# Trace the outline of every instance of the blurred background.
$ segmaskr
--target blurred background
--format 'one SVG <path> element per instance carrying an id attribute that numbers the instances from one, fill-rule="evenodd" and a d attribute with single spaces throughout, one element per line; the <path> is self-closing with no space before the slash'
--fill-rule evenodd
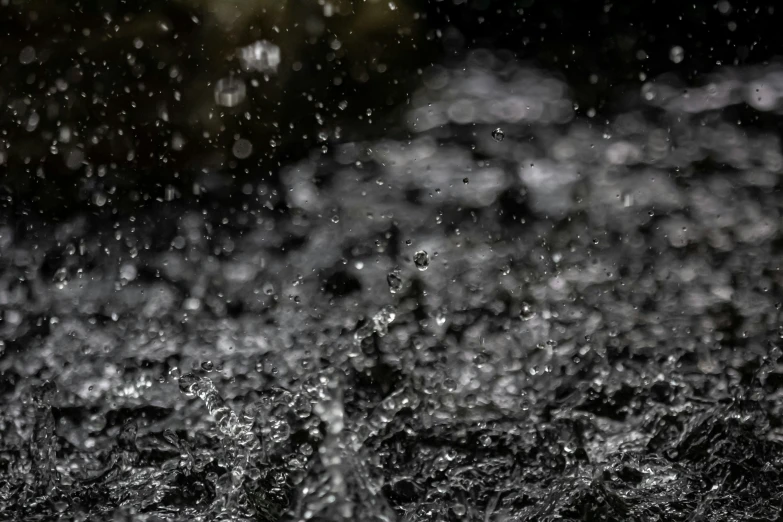
<path id="1" fill-rule="evenodd" d="M 591 117 L 598 122 L 637 99 L 641 85 L 662 75 L 692 84 L 721 67 L 774 61 L 778 14 L 774 2 L 704 1 L 611 2 L 599 0 L 235 0 L 101 1 L 1 0 L 0 5 L 0 187 L 4 209 L 18 216 L 32 213 L 65 214 L 109 202 L 113 208 L 135 207 L 145 200 L 203 197 L 210 187 L 205 178 L 219 173 L 224 191 L 239 191 L 245 182 L 276 184 L 281 166 L 326 151 L 336 143 L 385 136 L 404 137 L 409 130 L 400 124 L 416 88 L 437 76 L 438 67 L 459 64 L 470 50 L 489 47 L 521 62 L 548 70 L 572 89 L 573 117 Z M 756 110 L 749 116 L 738 105 L 736 118 L 753 118 L 755 125 L 777 127 L 777 118 L 761 121 Z"/>

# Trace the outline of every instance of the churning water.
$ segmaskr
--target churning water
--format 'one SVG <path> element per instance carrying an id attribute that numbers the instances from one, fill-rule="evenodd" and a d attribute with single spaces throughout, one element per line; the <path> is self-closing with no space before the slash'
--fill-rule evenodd
<path id="1" fill-rule="evenodd" d="M 780 190 L 783 161 L 778 136 L 746 120 L 777 112 L 783 92 L 781 68 L 728 69 L 690 88 L 660 81 L 643 85 L 610 119 L 574 107 L 564 82 L 486 52 L 476 52 L 457 68 L 436 67 L 427 72 L 406 116 L 411 138 L 344 144 L 283 169 L 281 188 L 262 183 L 245 186 L 246 199 L 196 207 L 165 199 L 132 215 L 112 215 L 105 197 L 95 212 L 50 225 L 32 217 L 0 227 L 0 520 L 149 521 L 521 521 L 596 520 L 619 521 L 778 520 L 783 499 L 783 372 L 780 367 L 783 237 Z"/>

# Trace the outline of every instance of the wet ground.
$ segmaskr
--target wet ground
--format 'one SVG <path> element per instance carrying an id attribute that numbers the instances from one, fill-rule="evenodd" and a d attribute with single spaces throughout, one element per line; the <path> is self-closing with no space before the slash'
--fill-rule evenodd
<path id="1" fill-rule="evenodd" d="M 783 98 L 783 70 L 773 66 L 726 68 L 689 86 L 658 80 L 629 95 L 625 110 L 609 118 L 574 108 L 568 84 L 491 52 L 476 51 L 458 66 L 429 68 L 402 121 L 412 138 L 324 144 L 300 162 L 282 166 L 279 183 L 248 182 L 239 193 L 226 190 L 232 180 L 216 169 L 200 174 L 190 199 L 163 192 L 140 202 L 135 213 L 116 212 L 109 189 L 90 193 L 91 209 L 55 223 L 33 215 L 8 219 L 0 230 L 0 520 L 492 521 L 758 521 L 779 519 L 783 497 L 783 372 L 780 367 L 783 236 L 780 191 L 783 160 L 778 135 L 763 129 Z"/>

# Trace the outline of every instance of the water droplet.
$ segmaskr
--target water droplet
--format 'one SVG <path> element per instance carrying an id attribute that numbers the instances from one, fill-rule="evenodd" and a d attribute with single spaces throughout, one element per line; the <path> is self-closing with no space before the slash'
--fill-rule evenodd
<path id="1" fill-rule="evenodd" d="M 520 312 L 520 317 L 523 321 L 527 321 L 531 319 L 535 316 L 535 312 L 532 306 L 526 302 L 522 302 Z"/>
<path id="2" fill-rule="evenodd" d="M 491 135 L 495 141 L 500 142 L 505 138 L 505 133 L 501 128 L 497 128 L 492 131 Z"/>
<path id="3" fill-rule="evenodd" d="M 61 283 L 66 282 L 69 278 L 69 270 L 65 267 L 59 267 L 56 271 L 53 277 L 54 281 Z"/>
<path id="4" fill-rule="evenodd" d="M 669 55 L 670 59 L 673 63 L 678 64 L 682 62 L 684 58 L 684 49 L 680 46 L 675 46 L 670 49 L 670 53 Z"/>
<path id="5" fill-rule="evenodd" d="M 391 305 L 387 305 L 378 312 L 374 317 L 374 321 L 377 326 L 386 327 L 394 321 L 396 317 L 396 309 Z"/>
<path id="6" fill-rule="evenodd" d="M 438 326 L 442 326 L 445 324 L 447 316 L 445 311 L 441 309 L 440 309 L 436 312 L 435 317 L 436 323 Z"/>
<path id="7" fill-rule="evenodd" d="M 240 139 L 235 141 L 232 147 L 232 154 L 238 159 L 244 159 L 248 157 L 252 154 L 253 148 L 252 144 L 249 140 L 245 139 Z"/>
<path id="8" fill-rule="evenodd" d="M 57 391 L 57 388 L 54 382 L 47 380 L 41 384 L 33 388 L 33 400 L 37 407 L 45 407 L 50 406 L 52 400 Z"/>
<path id="9" fill-rule="evenodd" d="M 201 367 L 204 371 L 211 372 L 214 368 L 214 366 L 213 362 L 208 360 L 201 363 Z"/>
<path id="10" fill-rule="evenodd" d="M 281 59 L 280 47 L 266 40 L 260 40 L 239 49 L 238 53 L 243 68 L 247 71 L 255 71 L 265 73 L 276 73 Z"/>
<path id="11" fill-rule="evenodd" d="M 425 271 L 429 266 L 429 254 L 425 251 L 421 250 L 414 253 L 414 262 L 419 271 Z"/>
<path id="12" fill-rule="evenodd" d="M 387 282 L 391 293 L 395 294 L 402 289 L 403 283 L 402 279 L 395 273 L 392 272 L 387 275 Z"/>
<path id="13" fill-rule="evenodd" d="M 179 378 L 179 385 L 181 392 L 188 396 L 194 396 L 196 393 L 196 389 L 202 380 L 197 376 L 191 373 L 187 374 L 183 375 Z"/>
<path id="14" fill-rule="evenodd" d="M 290 434 L 290 426 L 285 420 L 281 419 L 276 419 L 271 422 L 270 429 L 270 438 L 273 442 L 277 443 L 281 443 L 285 441 L 289 438 Z"/>
<path id="15" fill-rule="evenodd" d="M 305 395 L 301 394 L 294 399 L 293 408 L 298 417 L 303 418 L 307 418 L 311 415 L 312 409 L 312 404 L 308 398 Z"/>
<path id="16" fill-rule="evenodd" d="M 26 46 L 20 51 L 19 58 L 19 62 L 24 65 L 28 65 L 34 61 L 36 57 L 36 53 L 35 49 L 31 46 Z"/>
<path id="17" fill-rule="evenodd" d="M 214 93 L 216 104 L 225 107 L 233 107 L 238 105 L 246 98 L 246 86 L 244 81 L 230 77 L 220 80 L 216 83 Z"/>
<path id="18" fill-rule="evenodd" d="M 463 177 L 463 182 L 464 184 L 468 184 L 469 182 L 469 178 L 465 177 L 464 179 Z"/>

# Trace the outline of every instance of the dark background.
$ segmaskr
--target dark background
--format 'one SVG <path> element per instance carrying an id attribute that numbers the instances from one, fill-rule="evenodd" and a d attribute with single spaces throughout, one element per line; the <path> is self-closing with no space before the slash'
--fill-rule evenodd
<path id="1" fill-rule="evenodd" d="M 514 57 L 562 75 L 573 90 L 578 116 L 593 107 L 604 122 L 617 107 L 635 98 L 642 82 L 668 72 L 692 84 L 720 67 L 773 61 L 780 45 L 780 10 L 771 3 L 745 1 L 685 2 L 674 0 L 639 2 L 504 0 L 405 0 L 369 2 L 332 1 L 334 15 L 325 18 L 323 7 L 313 0 L 281 2 L 249 0 L 231 8 L 219 0 L 72 2 L 6 0 L 0 8 L 0 184 L 3 208 L 12 215 L 61 215 L 95 208 L 94 192 L 109 194 L 109 207 L 117 211 L 154 203 L 168 192 L 178 198 L 192 198 L 192 184 L 207 172 L 226 175 L 225 193 L 236 193 L 244 182 L 273 184 L 280 166 L 341 141 L 403 134 L 399 115 L 429 65 L 458 60 L 467 50 L 484 47 L 513 53 Z M 235 49 L 262 38 L 281 46 L 282 61 L 277 76 L 241 73 Z M 237 108 L 215 106 L 213 83 L 230 74 L 260 83 Z M 232 157 L 231 146 L 238 136 L 253 142 L 254 153 L 243 161 Z M 29 45 L 35 49 L 35 60 L 20 64 L 20 52 Z M 669 59 L 672 46 L 682 46 L 685 58 L 678 64 Z M 62 126 L 71 130 L 67 144 L 58 138 Z M 180 151 L 171 149 L 174 136 L 185 141 Z"/>

